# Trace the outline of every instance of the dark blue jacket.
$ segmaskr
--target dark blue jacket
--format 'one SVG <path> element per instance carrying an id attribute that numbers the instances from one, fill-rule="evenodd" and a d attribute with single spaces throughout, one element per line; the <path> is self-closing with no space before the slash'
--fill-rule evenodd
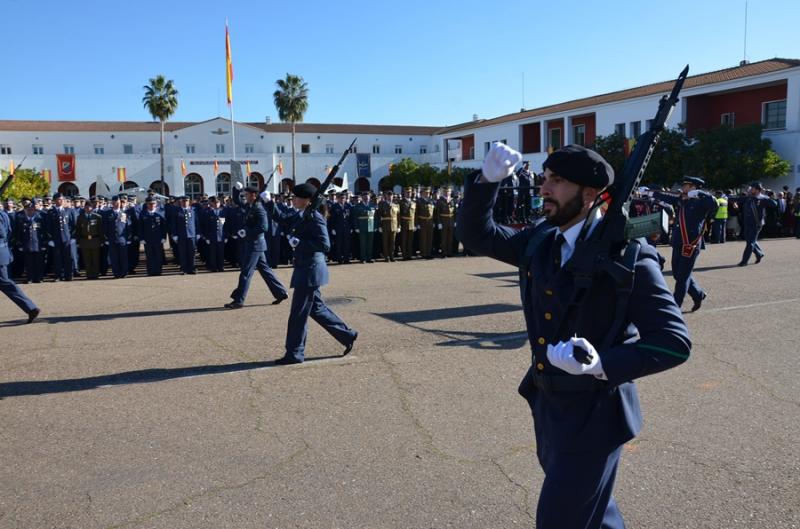
<path id="1" fill-rule="evenodd" d="M 133 221 L 129 215 L 123 210 L 118 210 L 108 209 L 103 212 L 103 229 L 105 241 L 111 244 L 127 244 L 131 241 L 134 234 L 133 229 Z"/>
<path id="2" fill-rule="evenodd" d="M 353 206 L 346 202 L 343 206 L 337 202 L 332 205 L 330 209 L 330 228 L 338 234 L 349 234 L 354 229 L 353 220 Z"/>
<path id="3" fill-rule="evenodd" d="M 166 239 L 166 220 L 162 214 L 156 210 L 152 212 L 145 209 L 140 214 L 138 220 L 138 237 L 147 244 L 154 245 L 160 245 L 162 240 Z"/>
<path id="4" fill-rule="evenodd" d="M 713 217 L 718 205 L 714 196 L 702 190 L 698 190 L 698 196 L 691 198 L 684 198 L 671 194 L 659 192 L 654 192 L 653 197 L 657 200 L 670 204 L 675 208 L 675 220 L 672 231 L 671 240 L 671 247 L 679 249 L 685 244 L 691 244 L 695 241 L 701 242 L 705 223 L 709 216 Z M 686 241 L 683 241 L 682 225 L 686 227 Z"/>
<path id="5" fill-rule="evenodd" d="M 201 219 L 201 235 L 210 242 L 224 242 L 227 237 L 225 225 L 227 221 L 226 216 L 226 211 L 222 209 L 209 208 L 203 211 Z"/>
<path id="6" fill-rule="evenodd" d="M 196 211 L 191 207 L 186 209 L 180 208 L 177 209 L 172 217 L 172 223 L 169 227 L 169 230 L 172 236 L 177 236 L 180 238 L 184 238 L 195 239 L 198 232 L 198 216 Z"/>
<path id="7" fill-rule="evenodd" d="M 535 416 L 537 429 L 543 428 L 556 450 L 572 450 L 589 441 L 597 449 L 618 446 L 633 438 L 641 428 L 641 416 L 634 379 L 676 366 L 688 358 L 691 346 L 686 325 L 660 271 L 655 250 L 643 242 L 635 268 L 635 281 L 627 309 L 627 327 L 608 349 L 598 351 L 608 382 L 598 390 L 561 392 L 541 389 L 534 384 L 534 376 L 574 377 L 550 364 L 547 358 L 547 345 L 567 340 L 576 333 L 600 349 L 613 320 L 617 291 L 610 279 L 598 279 L 586 301 L 597 315 L 580 330 L 573 321 L 561 323 L 574 288 L 574 278 L 565 266 L 554 271 L 552 252 L 556 229 L 546 222 L 519 231 L 494 223 L 492 213 L 498 190 L 498 184 L 474 184 L 475 173 L 467 177 L 463 203 L 458 212 L 457 237 L 470 251 L 497 259 L 518 268 L 522 306 L 532 353 L 532 364 L 518 389 L 530 404 Z"/>
<path id="8" fill-rule="evenodd" d="M 322 215 L 315 211 L 307 221 L 301 223 L 302 216 L 299 211 L 289 208 L 282 210 L 278 208 L 276 204 L 270 203 L 271 212 L 276 220 L 280 222 L 287 234 L 291 234 L 295 228 L 299 228 L 293 235 L 299 239 L 299 244 L 294 250 L 294 267 L 290 285 L 291 288 L 316 288 L 328 284 L 329 276 L 325 256 L 330 250 L 330 242 L 326 222 Z"/>
<path id="9" fill-rule="evenodd" d="M 20 248 L 26 252 L 38 252 L 45 248 L 47 237 L 44 222 L 44 217 L 39 211 L 35 211 L 33 216 L 29 217 L 26 212 L 19 212 L 16 216 L 16 220 L 14 230 L 14 238 L 16 247 Z"/>
<path id="10" fill-rule="evenodd" d="M 6 212 L 0 209 L 0 266 L 8 266 L 13 260 L 13 256 L 10 247 L 10 241 L 12 233 L 11 222 L 9 217 Z"/>
<path id="11" fill-rule="evenodd" d="M 50 240 L 62 243 L 66 243 L 70 241 L 73 232 L 75 228 L 76 218 L 72 213 L 70 209 L 54 207 L 48 211 L 47 218 L 47 232 Z"/>

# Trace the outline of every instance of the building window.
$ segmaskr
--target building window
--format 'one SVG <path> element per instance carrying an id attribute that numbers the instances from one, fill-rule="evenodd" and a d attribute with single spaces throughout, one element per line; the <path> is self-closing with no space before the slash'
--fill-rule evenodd
<path id="1" fill-rule="evenodd" d="M 722 125 L 726 125 L 732 127 L 734 126 L 735 122 L 735 113 L 731 112 L 727 113 L 723 113 L 721 114 L 720 123 Z"/>
<path id="2" fill-rule="evenodd" d="M 616 123 L 614 127 L 614 133 L 620 135 L 624 137 L 626 128 L 624 123 Z"/>
<path id="3" fill-rule="evenodd" d="M 402 145 L 396 145 L 394 149 L 394 153 L 397 154 L 401 154 L 403 153 L 403 149 Z"/>
<path id="4" fill-rule="evenodd" d="M 186 144 L 186 154 L 195 154 L 196 150 L 196 148 L 194 144 Z"/>
<path id="5" fill-rule="evenodd" d="M 484 154 L 488 154 L 489 151 L 491 147 L 491 142 L 484 142 Z"/>
<path id="6" fill-rule="evenodd" d="M 285 152 L 285 146 L 283 145 L 276 145 L 275 148 L 275 153 L 280 154 L 284 154 Z"/>
<path id="7" fill-rule="evenodd" d="M 33 145 L 32 147 L 32 151 L 34 155 L 42 155 L 44 154 L 44 150 L 42 145 Z"/>
<path id="8" fill-rule="evenodd" d="M 352 150 L 351 148 L 351 153 L 355 154 L 358 153 L 358 147 L 357 145 L 353 145 Z"/>
<path id="9" fill-rule="evenodd" d="M 583 124 L 573 126 L 573 142 L 578 145 L 585 146 L 585 125 Z"/>
<path id="10" fill-rule="evenodd" d="M 214 151 L 218 154 L 224 154 L 225 152 L 225 144 L 221 144 L 219 143 L 217 144 L 216 145 L 216 151 Z"/>
<path id="11" fill-rule="evenodd" d="M 254 144 L 245 144 L 245 152 L 246 154 L 250 154 L 254 153 Z"/>
<path id="12" fill-rule="evenodd" d="M 199 199 L 203 192 L 203 182 L 201 177 L 195 173 L 187 175 L 184 179 L 184 193 L 192 200 Z"/>
<path id="13" fill-rule="evenodd" d="M 94 154 L 97 155 L 103 155 L 104 153 L 104 146 L 101 144 L 95 144 L 94 147 Z"/>
<path id="14" fill-rule="evenodd" d="M 776 101 L 764 103 L 763 112 L 763 123 L 765 129 L 778 129 L 786 127 L 786 100 L 782 100 L 780 101 Z"/>
<path id="15" fill-rule="evenodd" d="M 216 178 L 216 191 L 217 195 L 231 195 L 231 178 L 230 174 L 226 173 L 220 173 Z"/>
<path id="16" fill-rule="evenodd" d="M 641 134 L 641 121 L 635 121 L 630 123 L 630 128 L 631 138 L 638 138 Z"/>
<path id="17" fill-rule="evenodd" d="M 554 151 L 561 148 L 561 128 L 554 128 L 549 131 L 549 145 Z"/>
<path id="18" fill-rule="evenodd" d="M 438 153 L 439 151 L 440 153 L 440 147 L 438 143 L 437 142 L 434 146 L 434 152 Z"/>
<path id="19" fill-rule="evenodd" d="M 334 148 L 333 144 L 326 144 L 325 149 L 325 153 L 328 154 L 334 154 Z"/>
<path id="20" fill-rule="evenodd" d="M 66 144 L 62 147 L 64 147 L 64 154 L 75 154 L 73 153 L 75 152 L 74 145 L 68 145 Z"/>
<path id="21" fill-rule="evenodd" d="M 159 154 L 161 153 L 161 149 L 159 144 L 151 144 L 151 150 L 152 154 Z"/>
<path id="22" fill-rule="evenodd" d="M 419 148 L 419 154 L 427 154 L 427 146 L 423 145 L 422 144 Z"/>
<path id="23" fill-rule="evenodd" d="M 10 145 L 0 145 L 0 155 L 8 155 L 12 154 L 12 150 Z"/>
<path id="24" fill-rule="evenodd" d="M 380 145 L 378 144 L 376 144 L 372 146 L 372 153 L 375 154 L 380 154 Z"/>
<path id="25" fill-rule="evenodd" d="M 471 160 L 475 158 L 475 149 L 474 145 L 472 146 L 470 146 L 469 150 L 468 159 L 470 159 Z"/>
<path id="26" fill-rule="evenodd" d="M 123 154 L 133 154 L 133 145 L 131 144 L 123 144 Z"/>
<path id="27" fill-rule="evenodd" d="M 651 131 L 653 127 L 654 120 L 653 119 L 649 119 L 647 120 L 646 121 L 646 131 Z"/>
<path id="28" fill-rule="evenodd" d="M 301 144 L 301 153 L 304 154 L 309 154 L 310 152 L 310 144 Z"/>

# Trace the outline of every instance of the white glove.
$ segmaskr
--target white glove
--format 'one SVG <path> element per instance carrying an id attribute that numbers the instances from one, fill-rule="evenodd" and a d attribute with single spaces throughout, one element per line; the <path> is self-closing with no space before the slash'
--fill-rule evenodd
<path id="1" fill-rule="evenodd" d="M 514 168 L 522 159 L 522 154 L 502 143 L 495 142 L 486 155 L 483 162 L 482 169 L 483 176 L 487 181 L 495 183 L 499 182 L 513 174 Z"/>
<path id="2" fill-rule="evenodd" d="M 172 238 L 174 242 L 178 242 L 178 236 L 173 236 Z"/>
<path id="3" fill-rule="evenodd" d="M 265 201 L 266 202 L 270 201 L 271 196 L 269 192 L 267 191 L 263 191 L 260 195 L 261 199 Z"/>
<path id="4" fill-rule="evenodd" d="M 239 229 L 237 232 L 238 236 L 242 238 L 244 238 L 246 235 L 246 231 L 243 229 Z"/>
<path id="5" fill-rule="evenodd" d="M 288 241 L 289 245 L 293 248 L 295 248 L 299 245 L 300 241 L 299 239 L 295 237 L 289 236 Z"/>
<path id="6" fill-rule="evenodd" d="M 196 235 L 196 240 L 200 240 L 202 237 L 201 235 Z"/>
<path id="7" fill-rule="evenodd" d="M 437 224 L 437 230 L 442 230 L 443 229 L 443 225 L 441 223 Z"/>
<path id="8" fill-rule="evenodd" d="M 699 195 L 699 191 L 695 189 L 688 191 L 687 196 L 689 198 L 694 198 L 698 196 Z"/>
<path id="9" fill-rule="evenodd" d="M 397 233 L 401 233 L 401 229 L 399 228 L 395 231 L 397 231 Z"/>
<path id="10" fill-rule="evenodd" d="M 354 232 L 358 234 L 360 233 L 360 230 L 359 229 L 355 229 Z"/>
<path id="11" fill-rule="evenodd" d="M 572 375 L 581 375 L 588 374 L 604 380 L 606 379 L 602 366 L 599 354 L 588 340 L 581 338 L 573 338 L 566 342 L 560 342 L 555 345 L 548 345 L 547 352 L 548 361 L 554 366 Z M 576 346 L 581 348 L 588 352 L 590 359 L 590 364 L 579 363 L 573 356 L 573 350 Z"/>
<path id="12" fill-rule="evenodd" d="M 241 182 L 237 181 L 234 183 L 234 187 L 239 190 L 241 190 L 245 187 L 244 186 Z"/>
<path id="13" fill-rule="evenodd" d="M 331 230 L 332 235 L 336 236 L 334 235 L 336 235 L 336 231 L 335 230 Z"/>
<path id="14" fill-rule="evenodd" d="M 228 242 L 228 238 L 225 238 L 224 241 L 224 243 L 227 243 Z"/>
<path id="15" fill-rule="evenodd" d="M 108 246 L 109 246 L 109 242 L 105 241 L 107 242 L 103 242 L 103 245 Z"/>
<path id="16" fill-rule="evenodd" d="M 161 239 L 161 244 L 163 245 L 166 241 L 166 239 Z"/>
<path id="17" fill-rule="evenodd" d="M 414 230 L 415 231 L 419 230 L 420 228 L 420 226 L 419 225 L 415 225 Z"/>
<path id="18" fill-rule="evenodd" d="M 75 243 L 76 241 L 73 237 L 71 240 L 70 238 L 70 243 Z"/>
<path id="19" fill-rule="evenodd" d="M 378 232 L 381 233 L 382 233 L 382 227 L 378 227 Z"/>
<path id="20" fill-rule="evenodd" d="M 48 246 L 53 247 L 55 246 L 54 241 L 48 241 Z"/>

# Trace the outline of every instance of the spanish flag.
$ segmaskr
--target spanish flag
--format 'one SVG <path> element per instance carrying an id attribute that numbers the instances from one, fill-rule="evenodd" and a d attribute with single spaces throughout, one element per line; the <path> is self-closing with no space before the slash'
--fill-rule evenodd
<path id="1" fill-rule="evenodd" d="M 219 167 L 218 162 L 217 160 L 214 160 L 213 168 L 215 177 L 217 175 L 219 171 Z"/>
<path id="2" fill-rule="evenodd" d="M 226 44 L 225 42 L 226 50 L 226 76 L 227 98 L 227 102 L 230 106 L 232 103 L 232 92 L 233 70 L 231 55 L 230 39 L 227 21 L 226 22 Z"/>
<path id="3" fill-rule="evenodd" d="M 279 175 L 283 176 L 284 171 L 283 168 L 283 164 L 280 160 L 277 166 L 277 170 L 279 174 Z"/>
<path id="4" fill-rule="evenodd" d="M 14 175 L 15 171 L 15 166 L 13 160 L 9 160 L 9 175 Z"/>
<path id="5" fill-rule="evenodd" d="M 51 182 L 51 170 L 49 169 L 43 169 L 41 175 L 42 173 L 42 176 L 49 185 Z"/>
<path id="6" fill-rule="evenodd" d="M 186 177 L 187 171 L 186 165 L 184 160 L 182 158 L 181 163 L 181 168 L 182 176 Z"/>
<path id="7" fill-rule="evenodd" d="M 126 182 L 126 169 L 123 167 L 118 167 L 117 170 L 117 178 L 118 182 L 122 183 Z"/>
<path id="8" fill-rule="evenodd" d="M 246 171 L 248 176 L 250 176 L 251 171 L 251 167 L 249 159 L 247 162 L 246 160 Z"/>

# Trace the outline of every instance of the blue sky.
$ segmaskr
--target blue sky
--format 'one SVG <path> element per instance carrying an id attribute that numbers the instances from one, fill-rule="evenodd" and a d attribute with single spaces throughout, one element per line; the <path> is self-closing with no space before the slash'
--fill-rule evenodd
<path id="1" fill-rule="evenodd" d="M 737 65 L 743 56 L 744 0 L 622 0 L 555 2 L 511 0 L 499 2 L 465 0 L 384 2 L 363 0 L 259 2 L 194 0 L 121 2 L 103 1 L 0 0 L 4 23 L 4 82 L 0 83 L 0 119 L 150 120 L 141 104 L 142 86 L 157 73 L 173 79 L 180 94 L 175 121 L 198 121 L 229 114 L 225 99 L 224 54 L 224 22 L 229 19 L 233 51 L 235 119 L 245 121 L 278 120 L 272 100 L 276 80 L 288 72 L 303 76 L 310 87 L 310 103 L 305 122 L 425 125 L 450 125 L 470 120 L 473 114 L 487 118 L 518 111 L 523 105 L 530 108 L 674 78 L 687 62 L 695 74 Z M 747 59 L 754 61 L 775 57 L 800 58 L 800 3 L 795 0 L 748 0 Z"/>

